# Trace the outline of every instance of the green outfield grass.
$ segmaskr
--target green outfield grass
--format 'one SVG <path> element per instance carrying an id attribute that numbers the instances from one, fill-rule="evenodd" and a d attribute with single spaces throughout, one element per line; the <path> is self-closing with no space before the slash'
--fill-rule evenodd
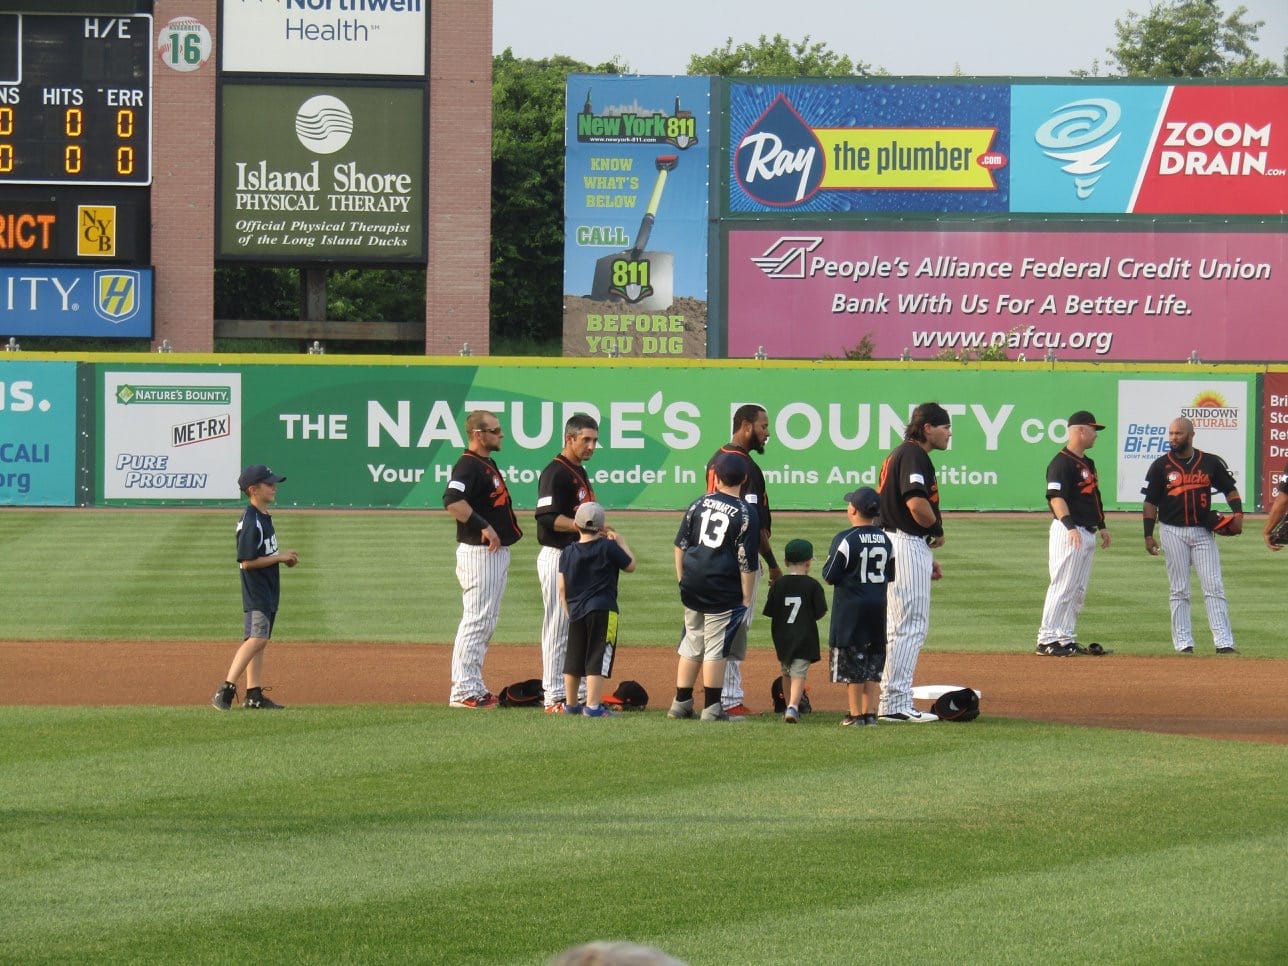
<path id="1" fill-rule="evenodd" d="M 1288 957 L 1286 748 L 994 720 L 961 727 L 840 729 L 835 715 L 817 713 L 792 729 L 767 719 L 726 726 L 668 721 L 656 710 L 602 722 L 517 711 L 473 715 L 436 707 L 297 708 L 286 714 L 215 714 L 206 709 L 0 709 L 0 962 L 357 962 L 540 963 L 568 945 L 598 937 L 656 944 L 694 964 L 907 962 L 1020 963 L 1273 963 Z"/>
<path id="2" fill-rule="evenodd" d="M 0 639 L 217 640 L 237 637 L 242 629 L 233 533 L 238 511 L 87 510 L 38 512 L 6 508 L 0 515 Z M 302 566 L 283 573 L 283 606 L 275 637 L 280 640 L 450 642 L 460 615 L 452 526 L 444 513 L 311 512 L 280 510 L 274 515 L 283 546 L 300 550 Z M 929 646 L 931 650 L 1010 651 L 1031 649 L 1045 594 L 1047 518 L 1043 515 L 950 514 L 946 522 L 948 542 L 937 554 L 947 575 L 934 589 Z M 1112 548 L 1098 555 L 1078 635 L 1130 655 L 1169 652 L 1168 583 L 1162 560 L 1145 555 L 1138 514 L 1111 515 Z M 611 513 L 640 559 L 639 570 L 621 579 L 624 642 L 670 645 L 678 634 L 681 612 L 675 586 L 671 543 L 679 513 Z M 1260 543 L 1260 521 L 1250 517 L 1250 533 L 1220 542 L 1236 639 L 1247 656 L 1288 657 L 1279 601 L 1288 578 L 1288 553 L 1272 554 Z M 516 547 L 496 642 L 533 643 L 539 639 L 541 609 L 535 569 L 534 526 Z M 780 513 L 775 516 L 775 543 L 779 551 L 789 538 L 812 539 L 820 568 L 832 536 L 846 524 L 840 514 Z M 1195 631 L 1201 649 L 1210 643 L 1200 591 L 1194 586 Z M 769 647 L 767 635 L 753 635 L 752 646 Z"/>

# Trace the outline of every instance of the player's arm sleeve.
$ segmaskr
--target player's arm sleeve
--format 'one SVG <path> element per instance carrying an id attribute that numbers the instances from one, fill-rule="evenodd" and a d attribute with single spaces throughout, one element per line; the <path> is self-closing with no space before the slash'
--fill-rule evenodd
<path id="1" fill-rule="evenodd" d="M 848 544 L 842 535 L 838 535 L 834 540 L 821 572 L 822 577 L 827 583 L 835 585 L 843 574 L 848 564 Z"/>
<path id="2" fill-rule="evenodd" d="M 538 494 L 534 512 L 536 520 L 551 529 L 555 529 L 555 520 L 560 514 L 558 506 L 562 505 L 559 492 L 559 482 L 550 470 L 546 470 L 541 474 L 538 484 Z"/>
<path id="3" fill-rule="evenodd" d="M 1165 493 L 1165 474 L 1154 472 L 1152 467 L 1147 473 L 1141 491 L 1145 501 L 1152 504 L 1156 507 L 1160 506 Z"/>
<path id="4" fill-rule="evenodd" d="M 468 499 L 468 483 L 454 472 L 446 487 L 442 499 L 443 505 L 446 509 L 452 504 Z"/>
<path id="5" fill-rule="evenodd" d="M 244 519 L 237 532 L 237 559 L 239 563 L 257 558 L 260 539 L 258 526 L 253 523 L 248 524 Z"/>

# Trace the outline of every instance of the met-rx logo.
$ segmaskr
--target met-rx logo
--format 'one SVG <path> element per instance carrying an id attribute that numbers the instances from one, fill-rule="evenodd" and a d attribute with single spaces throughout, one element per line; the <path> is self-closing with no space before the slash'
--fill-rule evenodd
<path id="1" fill-rule="evenodd" d="M 140 287 L 141 273 L 137 271 L 119 270 L 94 271 L 94 310 L 97 315 L 109 322 L 116 324 L 123 322 L 135 316 L 140 309 Z"/>
<path id="2" fill-rule="evenodd" d="M 231 416 L 227 414 L 205 418 L 171 426 L 171 445 L 175 448 L 231 436 Z"/>
<path id="3" fill-rule="evenodd" d="M 800 116 L 782 93 L 743 135 L 739 142 L 734 158 L 735 175 L 744 193 L 763 204 L 773 206 L 793 206 L 809 198 L 820 188 L 825 172 L 825 161 L 823 149 L 813 130 Z"/>

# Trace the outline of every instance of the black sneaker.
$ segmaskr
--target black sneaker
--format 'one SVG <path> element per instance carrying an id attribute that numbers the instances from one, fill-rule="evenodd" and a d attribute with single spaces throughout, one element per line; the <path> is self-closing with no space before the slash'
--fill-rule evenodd
<path id="1" fill-rule="evenodd" d="M 1053 656 L 1060 657 L 1071 656 L 1077 653 L 1072 647 L 1060 642 L 1049 642 L 1047 643 L 1039 643 L 1035 648 L 1035 654 L 1042 656 Z"/>
<path id="2" fill-rule="evenodd" d="M 263 694 L 262 688 L 251 688 L 247 692 L 242 706 L 247 709 L 283 709 L 284 707 Z"/>
<path id="3" fill-rule="evenodd" d="M 1216 655 L 1231 655 L 1239 653 L 1233 645 L 1225 647 L 1220 647 L 1216 648 Z"/>
<path id="4" fill-rule="evenodd" d="M 233 684 L 225 683 L 216 691 L 211 700 L 211 705 L 217 709 L 225 711 L 230 710 L 236 699 L 236 686 Z"/>

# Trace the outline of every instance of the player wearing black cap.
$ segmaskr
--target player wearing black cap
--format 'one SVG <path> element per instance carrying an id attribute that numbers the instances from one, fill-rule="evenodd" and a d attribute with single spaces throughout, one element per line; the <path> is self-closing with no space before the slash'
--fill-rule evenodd
<path id="1" fill-rule="evenodd" d="M 718 491 L 699 498 L 688 508 L 675 538 L 675 566 L 684 612 L 684 634 L 680 641 L 676 697 L 667 715 L 672 718 L 694 717 L 693 688 L 701 670 L 705 696 L 702 721 L 738 720 L 721 705 L 726 659 L 746 656 L 746 617 L 752 605 L 759 538 L 755 514 L 738 495 L 747 473 L 747 460 L 733 453 L 719 454 L 713 466 Z"/>
<path id="2" fill-rule="evenodd" d="M 1090 579 L 1097 534 L 1102 548 L 1107 549 L 1112 541 L 1106 526 L 1095 463 L 1086 453 L 1095 443 L 1098 432 L 1105 428 L 1087 410 L 1080 410 L 1069 416 L 1067 445 L 1050 461 L 1046 475 L 1046 496 L 1053 518 L 1049 528 L 1048 548 L 1050 583 L 1045 599 L 1035 653 L 1045 656 L 1071 656 L 1085 651 L 1076 641 L 1076 623 L 1084 603 Z"/>
<path id="3" fill-rule="evenodd" d="M 919 654 L 928 634 L 931 582 L 943 574 L 931 551 L 945 543 L 936 476 L 929 452 L 947 449 L 951 438 L 951 415 L 936 402 L 926 402 L 916 407 L 904 432 L 904 442 L 889 454 L 882 466 L 879 479 L 880 523 L 892 540 L 899 566 L 888 588 L 888 642 L 885 672 L 881 687 L 880 716 L 885 721 L 916 723 L 937 721 L 937 716 L 916 710 L 912 703 L 912 682 Z"/>
<path id="4" fill-rule="evenodd" d="M 299 561 L 295 550 L 280 552 L 271 515 L 267 511 L 275 500 L 277 484 L 285 481 L 286 477 L 275 473 L 266 465 L 258 464 L 245 468 L 238 479 L 239 488 L 247 495 L 249 502 L 236 528 L 237 559 L 240 567 L 244 617 L 244 637 L 229 669 L 227 678 L 212 698 L 212 705 L 221 710 L 229 710 L 236 699 L 236 683 L 244 671 L 247 687 L 243 707 L 249 709 L 281 709 L 281 705 L 264 695 L 261 685 L 263 654 L 271 636 L 280 600 L 280 563 L 293 568 Z"/>
<path id="5" fill-rule="evenodd" d="M 755 514 L 760 536 L 758 552 L 768 570 L 771 584 L 782 576 L 771 545 L 772 513 L 763 473 L 752 456 L 753 452 L 763 454 L 769 435 L 767 410 L 759 405 L 751 403 L 739 406 L 732 416 L 732 434 L 730 440 L 715 453 L 707 465 L 707 493 L 716 492 L 717 484 L 714 467 L 716 461 L 723 453 L 743 457 L 747 465 L 747 475 L 738 495 L 747 503 Z M 754 716 L 758 714 L 745 704 L 739 660 L 731 659 L 727 662 L 721 702 L 732 717 Z M 764 570 L 756 559 L 755 583 L 752 595 L 753 606 Z M 747 618 L 748 630 L 754 616 L 754 605 Z"/>

